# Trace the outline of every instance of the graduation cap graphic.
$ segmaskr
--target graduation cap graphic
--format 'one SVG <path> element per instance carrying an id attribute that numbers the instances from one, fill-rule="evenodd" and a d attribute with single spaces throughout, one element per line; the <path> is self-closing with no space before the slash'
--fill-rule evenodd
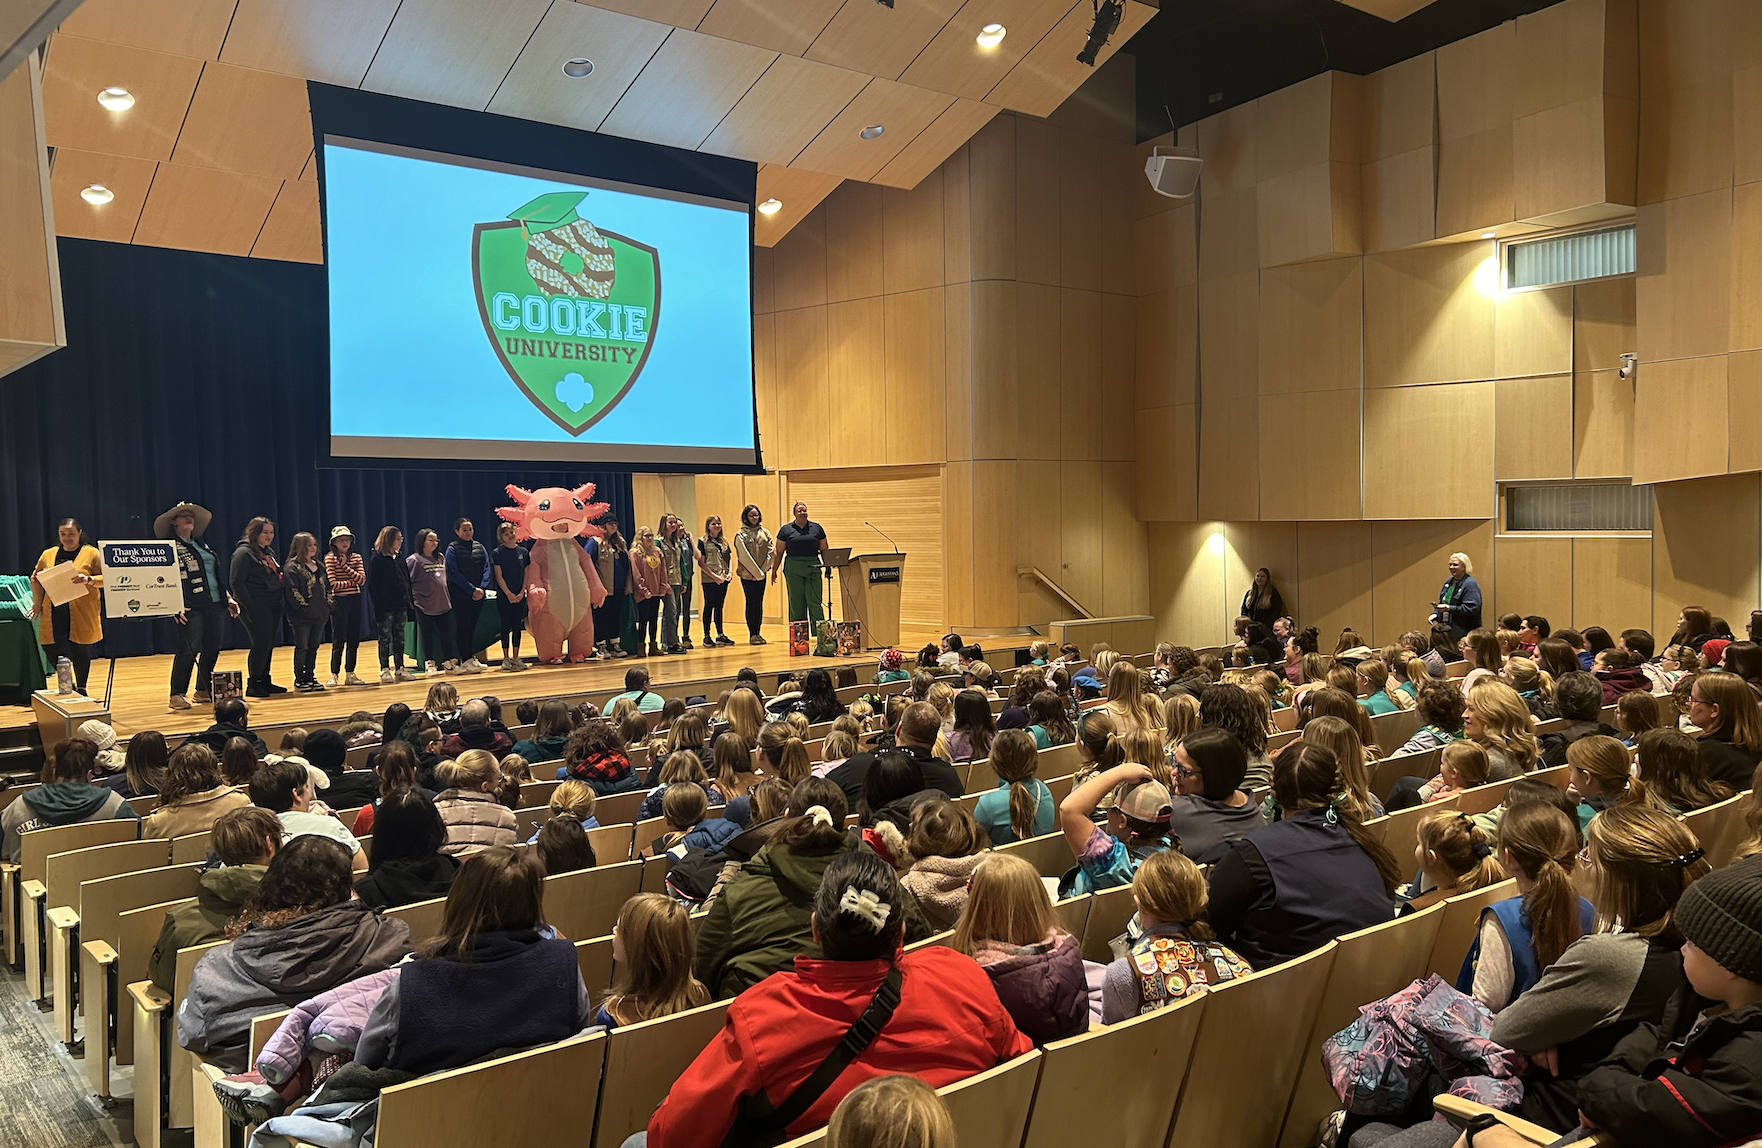
<path id="1" fill-rule="evenodd" d="M 509 214 L 506 218 L 520 223 L 523 231 L 527 236 L 575 224 L 580 218 L 577 208 L 588 192 L 560 191 L 541 194 Z"/>

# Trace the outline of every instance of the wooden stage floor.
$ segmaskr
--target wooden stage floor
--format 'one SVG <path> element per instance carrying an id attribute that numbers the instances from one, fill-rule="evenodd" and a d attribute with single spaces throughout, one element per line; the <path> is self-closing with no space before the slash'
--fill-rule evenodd
<path id="1" fill-rule="evenodd" d="M 683 655 L 598 661 L 583 664 L 533 667 L 523 672 L 507 673 L 493 667 L 477 675 L 444 675 L 466 697 L 492 695 L 506 702 L 621 688 L 626 670 L 635 664 L 647 667 L 654 682 L 663 683 L 732 677 L 740 668 L 750 666 L 762 675 L 768 693 L 775 674 L 791 670 L 840 665 L 856 666 L 861 683 L 872 677 L 879 651 L 855 658 L 790 657 L 786 642 L 780 636 L 761 646 L 700 647 Z M 289 693 L 250 701 L 253 727 L 343 719 L 359 709 L 379 714 L 396 701 L 420 708 L 430 683 L 424 677 L 403 684 L 379 685 L 375 644 L 362 643 L 357 670 L 367 686 L 329 688 L 318 694 Z M 113 727 L 123 737 L 151 728 L 170 735 L 198 732 L 212 724 L 210 708 L 202 706 L 175 712 L 166 706 L 172 656 L 167 654 L 118 659 L 111 705 Z M 35 721 L 28 706 L 0 705 L 0 730 L 31 728 Z M 277 648 L 271 674 L 275 683 L 292 687 L 292 647 Z M 91 695 L 101 699 L 110 662 L 100 658 L 92 663 L 88 685 Z M 1032 638 L 1015 635 L 985 641 L 982 635 L 968 635 L 988 650 L 1022 647 Z M 217 669 L 245 671 L 247 650 L 223 650 Z M 320 647 L 318 665 L 320 682 L 329 679 L 329 645 Z M 910 651 L 923 645 L 927 636 L 913 634 Z M 1003 666 L 1014 665 L 1014 654 L 1001 658 Z M 503 718 L 513 721 L 511 705 Z"/>

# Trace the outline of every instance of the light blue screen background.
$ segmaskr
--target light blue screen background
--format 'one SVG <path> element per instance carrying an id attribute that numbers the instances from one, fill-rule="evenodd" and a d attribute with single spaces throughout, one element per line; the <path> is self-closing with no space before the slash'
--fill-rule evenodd
<path id="1" fill-rule="evenodd" d="M 754 449 L 749 223 L 746 212 L 608 189 L 580 177 L 541 178 L 351 148 L 326 142 L 324 171 L 330 330 L 331 435 L 339 436 L 473 439 Z M 648 244 L 660 252 L 661 311 L 644 369 L 620 403 L 578 437 L 561 430 L 529 400 L 500 364 L 480 318 L 470 264 L 474 225 L 498 221 L 540 193 L 582 187 L 591 193 L 578 210 L 596 226 Z"/>

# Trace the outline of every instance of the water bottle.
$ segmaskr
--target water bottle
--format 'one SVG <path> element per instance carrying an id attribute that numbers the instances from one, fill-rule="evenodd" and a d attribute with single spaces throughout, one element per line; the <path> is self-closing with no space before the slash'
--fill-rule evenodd
<path id="1" fill-rule="evenodd" d="M 74 693 L 74 672 L 72 662 L 65 656 L 58 656 L 56 663 L 56 675 L 59 695 L 68 695 Z"/>

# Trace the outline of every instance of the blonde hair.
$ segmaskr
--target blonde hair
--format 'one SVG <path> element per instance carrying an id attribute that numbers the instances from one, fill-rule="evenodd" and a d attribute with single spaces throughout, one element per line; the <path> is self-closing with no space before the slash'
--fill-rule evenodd
<path id="1" fill-rule="evenodd" d="M 1629 788 L 1632 781 L 1631 761 L 1626 747 L 1617 739 L 1600 734 L 1576 739 L 1567 746 L 1566 756 L 1569 766 L 1594 778 L 1602 794 L 1621 797 L 1624 801 L 1643 800 L 1645 795 L 1644 785 Z"/>
<path id="2" fill-rule="evenodd" d="M 940 720 L 946 723 L 952 718 L 953 701 L 956 691 L 949 683 L 938 680 L 931 685 L 926 694 L 925 701 L 936 709 Z"/>
<path id="3" fill-rule="evenodd" d="M 1164 718 L 1165 744 L 1171 749 L 1184 737 L 1198 728 L 1200 724 L 1200 707 L 1198 699 L 1185 692 L 1178 692 L 1169 697 L 1163 706 Z"/>
<path id="4" fill-rule="evenodd" d="M 1452 769 L 1462 781 L 1461 788 L 1469 788 L 1487 783 L 1490 771 L 1490 763 L 1484 748 L 1473 742 L 1465 739 L 1450 742 L 1443 747 L 1440 758 L 1442 764 Z"/>
<path id="5" fill-rule="evenodd" d="M 795 736 L 803 741 L 807 740 L 811 727 L 811 723 L 804 713 L 798 712 L 791 712 L 783 717 L 781 721 L 788 726 Z"/>
<path id="6" fill-rule="evenodd" d="M 973 873 L 966 906 L 955 928 L 950 947 L 969 956 L 982 944 L 989 942 L 1018 947 L 1042 943 L 1056 927 L 1056 918 L 1042 878 L 1032 864 L 1017 854 L 1005 852 L 991 854 L 980 861 Z"/>
<path id="7" fill-rule="evenodd" d="M 1486 834 L 1467 815 L 1444 809 L 1421 821 L 1417 829 L 1417 843 L 1429 854 L 1437 858 L 1455 878 L 1454 884 L 1445 892 L 1448 897 L 1476 891 L 1506 879 L 1507 875 L 1497 859 Z"/>
<path id="8" fill-rule="evenodd" d="M 1104 647 L 1092 653 L 1092 664 L 1096 678 L 1103 681 L 1110 681 L 1113 668 L 1120 660 L 1120 655 L 1110 648 Z"/>
<path id="9" fill-rule="evenodd" d="M 615 726 L 619 726 L 631 717 L 640 715 L 640 710 L 635 700 L 629 697 L 621 697 L 614 700 L 607 719 Z"/>
<path id="10" fill-rule="evenodd" d="M 724 800 L 750 793 L 759 780 L 754 768 L 751 752 L 751 743 L 736 732 L 728 731 L 717 737 L 712 748 L 712 764 L 714 768 L 714 782 Z"/>
<path id="11" fill-rule="evenodd" d="M 812 766 L 803 741 L 791 725 L 784 722 L 772 722 L 761 728 L 756 745 L 765 764 L 792 787 L 811 775 Z"/>
<path id="12" fill-rule="evenodd" d="M 1214 939 L 1213 931 L 1202 918 L 1207 910 L 1208 890 L 1205 876 L 1192 861 L 1178 851 L 1170 850 L 1149 856 L 1140 866 L 1132 882 L 1133 896 L 1140 913 L 1147 913 L 1166 923 L 1178 924 L 1194 940 L 1208 941 Z"/>
<path id="13" fill-rule="evenodd" d="M 873 1078 L 856 1087 L 842 1099 L 832 1113 L 826 1135 L 826 1148 L 957 1148 L 955 1125 L 941 1100 L 929 1086 L 915 1077 L 895 1074 Z"/>
<path id="14" fill-rule="evenodd" d="M 551 795 L 548 806 L 552 816 L 568 815 L 583 822 L 593 815 L 597 799 L 596 793 L 586 781 L 570 779 L 559 783 Z"/>
<path id="15" fill-rule="evenodd" d="M 660 893 L 639 893 L 625 902 L 615 923 L 624 951 L 624 959 L 618 963 L 616 980 L 601 1004 L 620 1024 L 631 1024 L 677 1013 L 711 1002 L 707 988 L 693 976 L 693 932 L 686 909 Z"/>
<path id="16" fill-rule="evenodd" d="M 486 784 L 501 781 L 500 765 L 496 757 L 489 750 L 473 749 L 462 753 L 455 761 L 443 761 L 437 765 L 435 770 L 436 778 L 445 789 L 460 789 L 470 791 L 481 791 Z"/>
<path id="17" fill-rule="evenodd" d="M 1735 673 L 1706 673 L 1696 678 L 1692 689 L 1699 690 L 1704 701 L 1718 708 L 1717 720 L 1706 732 L 1725 732 L 1734 746 L 1752 752 L 1762 750 L 1762 709 L 1748 683 Z"/>
<path id="18" fill-rule="evenodd" d="M 1112 665 L 1107 678 L 1108 708 L 1123 715 L 1130 721 L 1143 728 L 1157 728 L 1161 719 L 1160 710 L 1151 699 L 1146 697 L 1140 670 L 1129 661 L 1121 660 Z"/>
<path id="19" fill-rule="evenodd" d="M 1521 772 L 1529 772 L 1534 768 L 1539 756 L 1539 743 L 1533 731 L 1530 712 L 1515 689 L 1501 681 L 1484 680 L 1469 691 L 1469 701 L 1484 732 L 1485 743 L 1501 750 L 1509 756 Z"/>
<path id="20" fill-rule="evenodd" d="M 1600 931 L 1621 930 L 1643 936 L 1675 938 L 1674 909 L 1681 894 L 1691 883 L 1711 870 L 1691 831 L 1679 821 L 1658 809 L 1642 805 L 1619 805 L 1605 810 L 1592 819 L 1586 830 L 1587 851 L 1593 870 L 1593 896 Z"/>
<path id="21" fill-rule="evenodd" d="M 856 736 L 845 730 L 835 728 L 826 735 L 823 743 L 822 762 L 840 762 L 849 758 L 857 752 L 858 744 Z"/>
<path id="22" fill-rule="evenodd" d="M 946 799 L 933 799 L 918 805 L 913 814 L 908 847 L 918 860 L 930 856 L 955 858 L 972 856 L 989 848 L 988 836 L 970 811 L 960 804 Z"/>
<path id="23" fill-rule="evenodd" d="M 1302 741 L 1328 748 L 1334 755 L 1341 785 L 1343 802 L 1360 822 L 1367 821 L 1377 816 L 1369 789 L 1370 777 L 1363 745 L 1354 726 L 1341 718 L 1323 716 L 1312 718 L 1302 729 Z"/>
<path id="24" fill-rule="evenodd" d="M 1558 806 L 1543 800 L 1511 805 L 1500 820 L 1497 845 L 1534 884 L 1530 892 L 1523 895 L 1523 911 L 1532 923 L 1532 935 L 1538 966 L 1546 969 L 1582 934 L 1579 900 L 1572 881 L 1579 845 L 1577 826 Z"/>
<path id="25" fill-rule="evenodd" d="M 733 732 L 739 734 L 749 745 L 755 742 L 764 723 L 764 706 L 757 694 L 748 689 L 741 688 L 734 690 L 723 708 L 723 717 Z"/>
<path id="26" fill-rule="evenodd" d="M 1517 655 L 1507 660 L 1503 671 L 1510 685 L 1521 693 L 1533 691 L 1544 701 L 1551 701 L 1553 697 L 1553 677 L 1527 656 Z"/>
<path id="27" fill-rule="evenodd" d="M 442 681 L 432 684 L 428 689 L 423 709 L 431 713 L 447 712 L 458 708 L 459 702 L 457 690 L 452 683 Z"/>

